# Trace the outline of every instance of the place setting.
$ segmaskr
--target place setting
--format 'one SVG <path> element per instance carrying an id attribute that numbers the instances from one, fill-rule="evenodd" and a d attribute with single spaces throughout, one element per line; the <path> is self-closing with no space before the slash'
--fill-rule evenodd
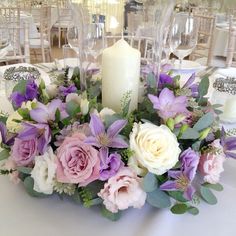
<path id="1" fill-rule="evenodd" d="M 236 14 L 229 0 L 220 1 L 182 0 L 101 0 L 97 1 L 83 0 L 5 0 L 0 3 L 0 182 L 1 188 L 0 205 L 2 220 L 0 224 L 0 235 L 13 236 L 19 235 L 38 236 L 55 234 L 59 236 L 70 235 L 133 235 L 142 236 L 211 235 L 220 236 L 224 234 L 232 236 L 236 233 L 234 223 L 236 212 L 233 202 L 236 195 L 235 173 L 236 161 Z"/>

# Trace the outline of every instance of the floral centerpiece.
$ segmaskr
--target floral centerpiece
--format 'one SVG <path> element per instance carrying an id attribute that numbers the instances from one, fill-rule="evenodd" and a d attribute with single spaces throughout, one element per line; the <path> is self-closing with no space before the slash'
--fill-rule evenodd
<path id="1" fill-rule="evenodd" d="M 220 175 L 223 170 L 223 163 L 229 157 L 235 158 L 236 139 L 219 127 L 218 110 L 219 106 L 210 104 L 206 96 L 210 80 L 205 76 L 197 85 L 194 74 L 183 86 L 180 86 L 180 76 L 172 77 L 170 72 L 161 75 L 158 88 L 153 74 L 146 75 L 147 83 L 144 97 L 137 110 L 129 113 L 129 94 L 125 94 L 121 102 L 122 108 L 119 114 L 101 104 L 101 81 L 96 79 L 92 76 L 88 82 L 88 89 L 84 92 L 80 91 L 80 80 L 78 70 L 74 71 L 72 78 L 68 78 L 68 69 L 65 74 L 58 77 L 57 84 L 50 85 L 46 88 L 42 80 L 38 85 L 34 80 L 20 81 L 14 88 L 11 98 L 15 112 L 9 116 L 1 115 L 0 132 L 1 148 L 0 157 L 1 163 L 1 174 L 8 175 L 14 183 L 23 182 L 27 192 L 34 197 L 44 197 L 54 194 L 71 197 L 74 201 L 86 207 L 100 205 L 102 214 L 112 220 L 116 220 L 120 217 L 120 213 L 130 207 L 141 208 L 147 203 L 157 208 L 169 208 L 175 214 L 189 213 L 198 214 L 197 206 L 202 199 L 210 204 L 217 204 L 217 199 L 211 190 L 222 191 L 222 187 L 219 183 Z"/>

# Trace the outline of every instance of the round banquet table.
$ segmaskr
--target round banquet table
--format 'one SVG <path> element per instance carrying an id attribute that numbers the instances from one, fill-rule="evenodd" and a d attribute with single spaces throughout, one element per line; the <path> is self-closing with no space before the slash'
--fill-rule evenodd
<path id="1" fill-rule="evenodd" d="M 194 216 L 189 214 L 179 215 L 174 215 L 167 209 L 156 209 L 147 205 L 141 210 L 135 209 L 130 209 L 124 212 L 120 220 L 116 222 L 112 222 L 107 219 L 102 217 L 98 208 L 94 207 L 90 209 L 86 209 L 67 198 L 62 200 L 56 195 L 45 198 L 34 198 L 29 196 L 25 191 L 22 183 L 15 185 L 9 181 L 8 177 L 4 176 L 0 176 L 0 186 L 1 190 L 0 199 L 0 236 L 76 236 L 94 236 L 157 236 L 202 236 L 236 236 L 236 206 L 235 202 L 236 196 L 236 160 L 228 159 L 224 165 L 225 171 L 222 175 L 221 182 L 224 187 L 224 192 L 215 192 L 218 199 L 218 204 L 213 206 L 206 204 L 205 202 L 201 202 L 198 207 L 200 211 L 200 215 Z M 0 102 L 0 108 L 4 105 Z"/>

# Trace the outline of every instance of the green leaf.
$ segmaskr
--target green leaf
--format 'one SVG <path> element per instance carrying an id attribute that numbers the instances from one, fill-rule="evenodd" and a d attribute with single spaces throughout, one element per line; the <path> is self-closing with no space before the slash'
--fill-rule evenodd
<path id="1" fill-rule="evenodd" d="M 166 208 L 170 206 L 171 204 L 169 196 L 164 192 L 159 189 L 156 189 L 156 190 L 147 194 L 147 202 L 151 205 L 158 208 Z"/>
<path id="2" fill-rule="evenodd" d="M 194 140 L 199 138 L 199 132 L 194 129 L 190 128 L 186 128 L 188 129 L 181 135 L 180 139 L 184 140 L 188 139 L 192 139 Z"/>
<path id="3" fill-rule="evenodd" d="M 21 80 L 14 86 L 16 87 L 14 87 L 12 92 L 18 92 L 22 94 L 25 94 L 26 88 L 27 80 Z"/>
<path id="4" fill-rule="evenodd" d="M 43 79 L 41 79 L 39 86 L 39 87 L 41 91 L 45 89 L 46 88 L 45 83 Z"/>
<path id="5" fill-rule="evenodd" d="M 201 196 L 208 204 L 215 205 L 217 202 L 217 200 L 215 196 L 210 189 L 204 186 L 201 186 L 200 190 Z"/>
<path id="6" fill-rule="evenodd" d="M 24 119 L 28 119 L 30 117 L 29 112 L 29 110 L 27 109 L 19 108 L 17 111 L 22 118 Z"/>
<path id="7" fill-rule="evenodd" d="M 171 212 L 174 214 L 183 214 L 187 212 L 188 210 L 188 206 L 185 204 L 178 204 L 174 205 L 171 209 Z"/>
<path id="8" fill-rule="evenodd" d="M 187 202 L 188 200 L 183 197 L 183 193 L 179 191 L 170 191 L 168 192 L 169 196 L 170 196 L 176 200 L 180 202 Z"/>
<path id="9" fill-rule="evenodd" d="M 189 207 L 187 211 L 191 214 L 194 215 L 198 215 L 199 213 L 199 212 L 198 208 L 194 207 L 190 206 L 192 207 Z"/>
<path id="10" fill-rule="evenodd" d="M 77 204 L 81 204 L 82 202 L 80 196 L 79 191 L 80 190 L 76 189 L 73 196 L 72 197 L 72 198 Z"/>
<path id="11" fill-rule="evenodd" d="M 199 97 L 201 98 L 205 96 L 208 92 L 209 86 L 209 78 L 207 77 L 203 77 L 205 78 L 202 78 L 200 83 L 199 86 L 198 90 L 199 92 Z"/>
<path id="12" fill-rule="evenodd" d="M 28 194 L 33 197 L 46 197 L 47 195 L 38 192 L 33 189 L 34 185 L 34 181 L 32 177 L 31 179 L 30 175 L 28 178 L 27 176 L 24 180 L 24 185 Z"/>
<path id="13" fill-rule="evenodd" d="M 154 74 L 152 72 L 148 74 L 147 79 L 147 83 L 150 88 L 156 88 L 156 84 L 157 86 L 156 81 Z"/>
<path id="14" fill-rule="evenodd" d="M 76 102 L 72 100 L 73 101 L 71 101 L 67 103 L 66 104 L 66 110 L 68 114 L 72 117 L 74 116 L 81 111 L 79 106 Z"/>
<path id="15" fill-rule="evenodd" d="M 116 221 L 120 219 L 121 215 L 121 212 L 115 213 L 113 213 L 108 210 L 104 207 L 102 207 L 101 211 L 102 215 L 112 221 Z"/>
<path id="16" fill-rule="evenodd" d="M 192 148 L 193 150 L 198 152 L 200 150 L 201 144 L 202 141 L 198 141 L 192 144 Z"/>
<path id="17" fill-rule="evenodd" d="M 202 185 L 208 188 L 210 188 L 216 191 L 223 191 L 223 186 L 222 185 L 218 183 L 216 184 L 205 183 Z"/>
<path id="18" fill-rule="evenodd" d="M 147 192 L 152 192 L 157 189 L 158 185 L 158 183 L 157 179 L 155 175 L 149 172 L 150 173 L 147 173 L 145 177 L 143 179 L 142 186 L 144 191 Z"/>
<path id="19" fill-rule="evenodd" d="M 9 152 L 9 150 L 5 149 L 1 151 L 0 154 L 0 161 L 7 159 L 10 155 Z"/>
<path id="20" fill-rule="evenodd" d="M 32 168 L 24 167 L 17 167 L 17 170 L 22 173 L 25 174 L 29 175 L 32 171 Z"/>
<path id="21" fill-rule="evenodd" d="M 61 117 L 60 110 L 57 108 L 55 115 L 55 122 L 58 123 L 59 122 Z"/>
<path id="22" fill-rule="evenodd" d="M 210 112 L 207 113 L 199 119 L 195 125 L 194 124 L 193 129 L 197 130 L 198 131 L 204 130 L 205 129 L 211 126 L 214 121 L 214 115 Z"/>

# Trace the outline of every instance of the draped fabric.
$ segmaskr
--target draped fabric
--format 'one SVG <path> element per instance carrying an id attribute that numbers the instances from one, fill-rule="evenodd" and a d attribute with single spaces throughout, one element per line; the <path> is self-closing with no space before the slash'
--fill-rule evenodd
<path id="1" fill-rule="evenodd" d="M 74 2 L 78 3 L 82 3 L 88 8 L 90 15 L 97 14 L 104 15 L 105 17 L 105 22 L 106 32 L 113 34 L 111 35 L 121 34 L 122 30 L 123 30 L 124 20 L 124 8 L 125 0 L 71 0 Z"/>

